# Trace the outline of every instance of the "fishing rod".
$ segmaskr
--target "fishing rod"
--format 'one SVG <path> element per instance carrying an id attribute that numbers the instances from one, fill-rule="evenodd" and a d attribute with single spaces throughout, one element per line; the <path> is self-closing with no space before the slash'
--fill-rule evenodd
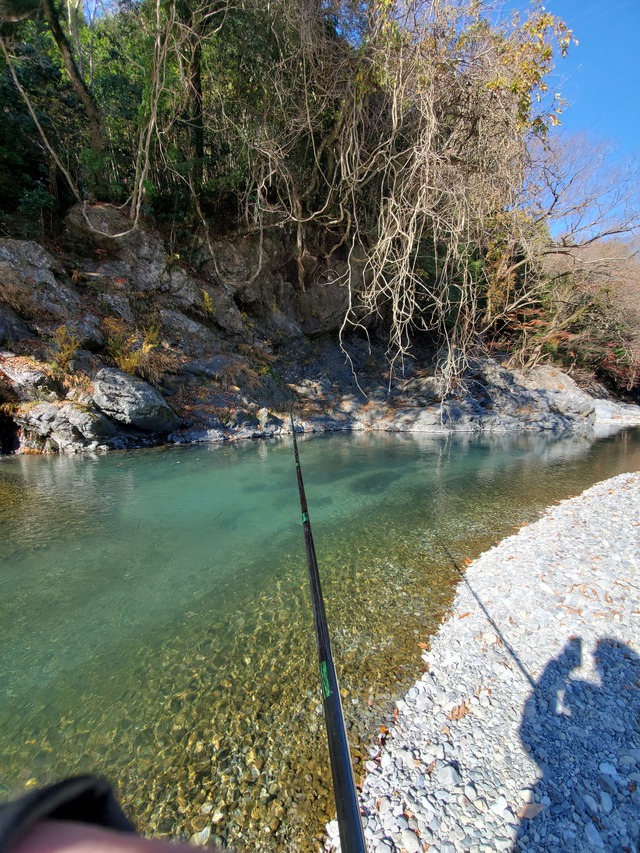
<path id="1" fill-rule="evenodd" d="M 339 831 L 342 853 L 366 853 L 364 835 L 339 690 L 337 677 L 333 660 L 318 567 L 301 469 L 293 415 L 291 411 L 291 422 L 298 487 L 307 557 L 307 561 L 319 662 L 320 678 Z"/>

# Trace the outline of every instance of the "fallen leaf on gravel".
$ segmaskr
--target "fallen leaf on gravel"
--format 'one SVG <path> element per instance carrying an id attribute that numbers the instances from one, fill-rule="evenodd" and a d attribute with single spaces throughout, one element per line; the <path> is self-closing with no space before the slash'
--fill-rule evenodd
<path id="1" fill-rule="evenodd" d="M 526 819 L 530 820 L 534 818 L 544 811 L 544 806 L 540 804 L 533 803 L 531 804 L 527 804 L 522 808 L 518 814 L 519 819 Z"/>
<path id="2" fill-rule="evenodd" d="M 426 768 L 426 772 L 430 775 L 433 773 L 436 767 L 436 762 L 434 759 Z"/>
<path id="3" fill-rule="evenodd" d="M 457 706 L 453 708 L 447 716 L 449 720 L 459 720 L 465 716 L 470 713 L 470 709 L 469 702 L 465 700 L 464 702 Z"/>
<path id="4" fill-rule="evenodd" d="M 471 615 L 471 611 L 467 611 L 459 616 L 459 619 L 461 619 L 465 618 L 470 615 Z"/>

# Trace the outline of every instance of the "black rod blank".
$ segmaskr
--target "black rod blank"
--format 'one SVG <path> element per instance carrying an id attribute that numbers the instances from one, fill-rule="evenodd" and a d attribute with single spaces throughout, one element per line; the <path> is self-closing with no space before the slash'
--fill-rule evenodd
<path id="1" fill-rule="evenodd" d="M 307 557 L 308 570 L 319 660 L 321 686 L 338 823 L 342 853 L 366 853 L 364 835 L 340 696 L 338 681 L 333 660 L 318 567 L 299 458 L 294 422 L 292 413 L 291 420 L 298 487 Z"/>

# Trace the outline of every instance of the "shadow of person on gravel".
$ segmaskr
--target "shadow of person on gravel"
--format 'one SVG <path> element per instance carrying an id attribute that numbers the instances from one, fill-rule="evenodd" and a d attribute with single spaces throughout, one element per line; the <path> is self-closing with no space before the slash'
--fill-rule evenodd
<path id="1" fill-rule="evenodd" d="M 550 660 L 525 705 L 520 730 L 522 744 L 539 766 L 542 775 L 535 788 L 534 801 L 519 812 L 520 824 L 515 851 L 638 851 L 640 842 L 640 657 L 625 643 L 609 638 L 599 639 L 593 655 L 601 683 L 581 680 L 571 674 L 582 665 L 582 639 L 572 637 L 557 658 Z"/>

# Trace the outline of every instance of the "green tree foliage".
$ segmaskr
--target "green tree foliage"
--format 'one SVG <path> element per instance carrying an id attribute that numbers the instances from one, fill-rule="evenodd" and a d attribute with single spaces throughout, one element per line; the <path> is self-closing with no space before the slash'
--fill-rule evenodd
<path id="1" fill-rule="evenodd" d="M 497 19 L 488 0 L 127 0 L 99 6 L 77 0 L 46 1 L 43 15 L 27 2 L 8 17 L 3 43 L 9 67 L 2 68 L 0 107 L 8 117 L 0 136 L 0 179 L 6 187 L 5 208 L 9 213 L 45 190 L 62 206 L 75 194 L 130 204 L 132 227 L 143 213 L 198 228 L 286 226 L 296 237 L 299 288 L 309 284 L 307 254 L 320 251 L 365 265 L 345 326 L 358 323 L 363 314 L 378 315 L 389 325 L 391 358 L 407 352 L 415 329 L 421 329 L 442 344 L 442 370 L 453 379 L 474 349 L 510 330 L 513 316 L 546 305 L 542 260 L 551 241 L 547 218 L 549 129 L 557 124 L 564 104 L 547 86 L 548 75 L 573 38 L 563 23 L 534 2 L 528 16 Z M 354 291 L 356 280 L 346 271 L 342 283 Z M 40 119 L 39 139 L 33 132 L 33 114 Z M 24 89 L 19 97 L 10 70 Z M 20 158 L 20 168 L 12 170 L 11 158 Z"/>

